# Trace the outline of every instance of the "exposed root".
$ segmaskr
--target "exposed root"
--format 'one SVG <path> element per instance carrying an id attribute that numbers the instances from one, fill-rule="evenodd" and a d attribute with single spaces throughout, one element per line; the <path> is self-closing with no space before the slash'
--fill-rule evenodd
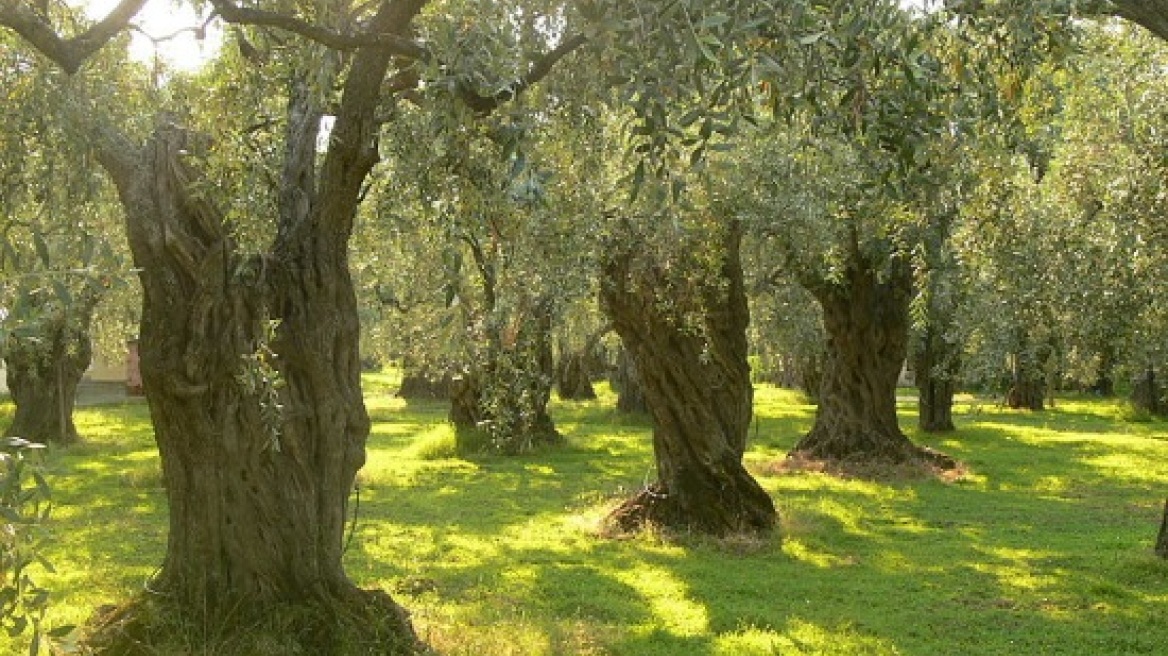
<path id="1" fill-rule="evenodd" d="M 620 504 L 604 520 L 602 534 L 608 537 L 620 537 L 642 532 L 649 529 L 724 537 L 734 535 L 769 534 L 777 523 L 777 514 L 768 496 L 765 500 L 754 499 L 749 492 L 738 498 L 731 497 L 724 499 L 704 498 L 700 507 L 685 507 L 677 496 L 669 494 L 660 483 L 654 483 Z M 766 495 L 759 487 L 758 494 Z"/>

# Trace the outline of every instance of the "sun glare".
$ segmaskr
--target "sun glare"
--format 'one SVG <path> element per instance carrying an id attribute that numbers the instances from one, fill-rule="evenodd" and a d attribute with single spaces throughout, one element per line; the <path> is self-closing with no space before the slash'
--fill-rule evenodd
<path id="1" fill-rule="evenodd" d="M 130 53 L 134 59 L 145 62 L 160 60 L 170 67 L 185 70 L 198 69 L 216 54 L 222 41 L 222 32 L 214 25 L 205 25 L 205 20 L 188 3 L 177 0 L 149 0 L 134 20 Z M 95 20 L 105 16 L 118 4 L 119 0 L 73 0 L 74 6 L 84 6 L 87 14 Z"/>

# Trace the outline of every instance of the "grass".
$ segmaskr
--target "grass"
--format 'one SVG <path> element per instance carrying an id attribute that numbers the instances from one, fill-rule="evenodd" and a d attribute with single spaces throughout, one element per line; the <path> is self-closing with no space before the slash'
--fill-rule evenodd
<path id="1" fill-rule="evenodd" d="M 595 403 L 557 403 L 552 410 L 568 446 L 521 457 L 457 457 L 442 403 L 408 403 L 391 397 L 392 377 L 368 377 L 368 406 L 374 422 L 367 465 L 360 476 L 360 514 L 345 566 L 362 586 L 384 588 L 411 610 L 419 633 L 442 654 L 488 656 L 586 655 L 959 654 L 1160 654 L 1168 642 L 1168 565 L 1149 553 L 1168 484 L 1168 423 L 1152 421 L 1128 422 L 1121 402 L 1067 399 L 1044 413 L 1018 413 L 964 399 L 957 409 L 957 433 L 913 438 L 964 460 L 970 471 L 959 481 L 844 479 L 812 472 L 766 474 L 811 424 L 813 410 L 792 393 L 760 386 L 748 462 L 782 513 L 782 538 L 718 540 L 648 534 L 624 541 L 598 538 L 597 522 L 621 497 L 652 478 L 648 423 L 616 414 L 606 389 Z M 49 620 L 56 625 L 84 622 L 96 607 L 132 596 L 160 562 L 165 543 L 165 508 L 146 410 L 142 404 L 81 409 L 76 416 L 85 444 L 49 452 L 45 466 L 55 493 L 55 516 L 45 528 L 46 552 L 58 573 L 41 577 L 55 594 Z M 913 404 L 903 403 L 902 426 L 914 425 Z M 16 653 L 17 646 L 0 640 L 0 653 Z"/>

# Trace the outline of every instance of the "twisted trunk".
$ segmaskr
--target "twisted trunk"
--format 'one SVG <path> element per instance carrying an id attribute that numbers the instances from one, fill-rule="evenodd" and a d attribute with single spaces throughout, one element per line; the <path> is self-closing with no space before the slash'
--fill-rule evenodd
<path id="1" fill-rule="evenodd" d="M 42 318 L 36 335 L 11 335 L 6 345 L 4 357 L 7 370 L 7 383 L 15 408 L 13 420 L 5 432 L 5 436 L 16 436 L 38 443 L 71 444 L 80 439 L 72 417 L 78 384 L 93 359 L 90 332 L 93 308 L 97 300 L 96 294 L 84 293 L 64 312 Z"/>
<path id="2" fill-rule="evenodd" d="M 590 400 L 598 398 L 592 384 L 590 363 L 591 359 L 586 351 L 564 353 L 556 366 L 555 387 L 560 398 L 566 400 Z"/>
<path id="3" fill-rule="evenodd" d="M 147 145 L 137 148 L 114 130 L 102 129 L 97 155 L 115 182 L 126 211 L 130 245 L 144 292 L 139 348 L 141 372 L 160 454 L 170 515 L 167 548 L 162 568 L 149 584 L 155 599 L 198 626 L 245 625 L 276 608 L 310 607 L 320 626 L 309 632 L 321 639 L 303 648 L 316 652 L 333 648 L 330 638 L 343 622 L 380 634 L 386 654 L 413 652 L 418 643 L 404 611 L 383 593 L 360 591 L 346 576 L 341 560 L 349 494 L 364 460 L 369 421 L 361 395 L 356 298 L 347 265 L 348 243 L 363 181 L 377 160 L 375 111 L 389 53 L 371 49 L 357 51 L 350 66 L 327 154 L 322 159 L 315 149 L 323 113 L 302 76 L 290 79 L 284 166 L 280 180 L 278 232 L 268 253 L 252 257 L 239 253 L 220 210 L 205 193 L 194 193 L 199 174 L 193 163 L 202 146 L 197 138 L 162 120 Z M 387 33 L 403 31 L 419 6 L 409 2 L 384 4 L 373 22 Z"/>
<path id="4" fill-rule="evenodd" d="M 776 524 L 777 514 L 771 499 L 742 465 L 752 408 L 752 391 L 747 360 L 746 330 L 749 319 L 739 252 L 740 233 L 734 229 L 726 240 L 726 253 L 718 281 L 705 285 L 700 291 L 703 310 L 700 332 L 681 324 L 680 318 L 667 313 L 657 294 L 669 287 L 667 269 L 654 263 L 634 262 L 637 255 L 630 251 L 615 253 L 606 264 L 601 289 L 602 304 L 636 365 L 654 424 L 653 440 L 658 480 L 614 511 L 609 520 L 621 530 L 634 530 L 647 523 L 717 535 L 746 531 L 768 531 Z"/>
<path id="5" fill-rule="evenodd" d="M 821 281 L 808 286 L 822 308 L 827 341 L 817 412 L 813 429 L 795 445 L 792 453 L 815 459 L 837 461 L 884 461 L 896 463 L 937 457 L 913 444 L 899 428 L 896 410 L 897 381 L 907 353 L 910 299 L 912 291 L 911 271 L 907 262 L 894 261 L 889 272 L 882 276 L 856 255 L 840 283 Z"/>

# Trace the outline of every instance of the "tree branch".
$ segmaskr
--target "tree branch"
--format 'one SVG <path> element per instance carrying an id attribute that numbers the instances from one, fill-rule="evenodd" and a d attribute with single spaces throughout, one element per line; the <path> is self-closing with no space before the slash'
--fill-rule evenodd
<path id="1" fill-rule="evenodd" d="M 84 62 L 129 25 L 130 21 L 148 0 L 123 0 L 103 19 L 81 34 L 68 39 L 63 38 L 43 19 L 26 6 L 13 0 L 6 0 L 0 7 L 0 25 L 11 28 L 40 52 L 58 65 L 69 75 L 76 73 Z"/>
<path id="2" fill-rule="evenodd" d="M 1130 21 L 1141 25 L 1162 40 L 1168 40 L 1168 0 L 1112 0 L 1115 14 Z"/>
<path id="3" fill-rule="evenodd" d="M 482 95 L 465 86 L 459 89 L 459 98 L 478 114 L 483 115 L 491 113 L 501 105 L 514 99 L 526 90 L 546 77 L 560 60 L 586 43 L 588 38 L 580 33 L 561 42 L 558 46 L 539 57 L 524 76 L 509 86 L 491 95 Z"/>
<path id="4" fill-rule="evenodd" d="M 380 47 L 395 55 L 417 60 L 428 61 L 431 56 L 429 51 L 410 39 L 400 35 L 389 33 L 362 33 L 354 34 L 341 32 L 310 23 L 301 19 L 281 13 L 239 6 L 231 0 L 210 0 L 216 12 L 225 22 L 275 28 L 296 34 L 336 50 L 351 51 L 361 47 Z"/>

